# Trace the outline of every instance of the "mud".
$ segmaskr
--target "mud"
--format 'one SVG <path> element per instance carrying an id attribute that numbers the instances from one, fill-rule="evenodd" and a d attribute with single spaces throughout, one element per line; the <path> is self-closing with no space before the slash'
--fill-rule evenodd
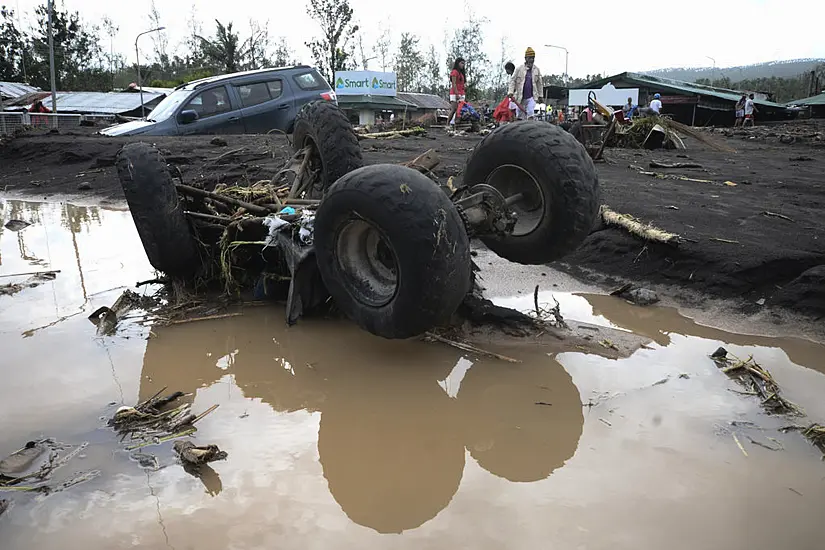
<path id="1" fill-rule="evenodd" d="M 737 153 L 720 153 L 688 138 L 688 151 L 657 152 L 608 148 L 605 162 L 597 165 L 605 202 L 617 211 L 632 215 L 685 238 L 679 247 L 647 244 L 614 228 L 594 232 L 578 251 L 554 266 L 606 288 L 628 280 L 661 286 L 661 294 L 674 296 L 682 306 L 699 306 L 707 296 L 731 300 L 746 315 L 775 315 L 780 322 L 788 310 L 816 320 L 825 317 L 825 281 L 821 271 L 825 261 L 822 245 L 825 234 L 825 220 L 819 215 L 825 200 L 822 177 L 824 123 L 812 120 L 709 134 L 735 148 Z M 4 177 L 2 183 L 5 193 L 41 196 L 84 195 L 118 202 L 122 197 L 112 162 L 120 146 L 138 138 L 106 139 L 87 134 L 50 135 L 17 137 L 0 148 Z M 288 157 L 290 146 L 284 136 L 227 136 L 225 147 L 215 147 L 208 135 L 177 138 L 152 138 L 187 183 L 203 184 L 210 189 L 219 182 L 252 182 L 272 177 Z M 450 137 L 434 129 L 426 136 L 384 141 L 362 141 L 366 163 L 404 162 L 433 147 L 443 160 L 434 173 L 444 181 L 452 175 L 459 186 L 464 164 L 479 138 L 474 136 Z M 702 168 L 678 169 L 650 169 L 650 163 L 698 163 Z M 656 178 L 638 173 L 638 169 L 702 180 L 706 182 Z M 790 144 L 782 143 L 781 136 L 798 136 Z M 78 184 L 89 182 L 91 190 L 78 191 Z"/>
<path id="2" fill-rule="evenodd" d="M 237 317 L 166 327 L 143 326 L 139 317 L 124 320 L 115 336 L 97 337 L 87 313 L 114 300 L 125 287 L 152 276 L 127 211 L 6 200 L 2 211 L 35 222 L 18 233 L 0 232 L 0 274 L 60 268 L 57 278 L 0 300 L 0 457 L 43 435 L 88 445 L 77 459 L 77 470 L 99 470 L 99 476 L 52 495 L 3 493 L 13 503 L 0 518 L 3 549 L 104 547 L 109 548 L 455 548 L 544 547 L 549 539 L 562 548 L 821 548 L 820 517 L 825 498 L 821 453 L 797 434 L 778 431 L 789 419 L 765 415 L 758 401 L 730 390 L 740 389 L 707 356 L 721 345 L 742 358 L 751 355 L 775 376 L 786 397 L 805 409 L 806 421 L 825 421 L 825 347 L 804 339 L 749 336 L 702 326 L 666 307 L 637 307 L 615 297 L 554 291 L 554 271 L 511 266 L 518 278 L 490 277 L 484 281 L 496 303 L 529 311 L 533 297 L 513 289 L 542 284 L 541 303 L 558 299 L 568 320 L 603 327 L 596 340 L 647 341 L 646 347 L 622 356 L 594 353 L 572 339 L 549 343 L 500 339 L 483 344 L 523 362 L 515 364 L 474 356 L 437 343 L 380 340 L 339 319 L 306 319 L 288 329 L 279 306 L 249 308 Z M 186 392 L 196 411 L 221 406 L 198 424 L 195 445 L 216 444 L 229 455 L 193 477 L 177 464 L 172 441 L 128 453 L 105 422 L 120 405 L 138 403 L 165 386 Z"/>

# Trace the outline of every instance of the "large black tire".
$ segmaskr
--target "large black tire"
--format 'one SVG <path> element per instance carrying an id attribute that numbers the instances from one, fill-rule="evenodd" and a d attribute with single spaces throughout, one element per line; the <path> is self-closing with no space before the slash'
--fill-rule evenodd
<path id="1" fill-rule="evenodd" d="M 156 147 L 143 143 L 132 143 L 123 147 L 117 155 L 116 164 L 119 178 L 136 227 L 148 258 L 152 266 L 172 277 L 188 278 L 197 273 L 201 266 L 197 245 L 179 201 L 178 195 L 164 159 Z"/>
<path id="2" fill-rule="evenodd" d="M 347 117 L 335 103 L 319 101 L 304 105 L 294 122 L 293 147 L 296 152 L 311 144 L 314 148 L 313 164 L 320 168 L 321 180 L 317 187 L 310 190 L 308 194 L 309 198 L 320 198 L 326 190 L 342 176 L 364 165 L 362 151 L 356 135 Z"/>
<path id="3" fill-rule="evenodd" d="M 340 179 L 331 187 L 317 211 L 314 232 L 316 255 L 322 278 L 337 306 L 361 327 L 374 334 L 387 338 L 407 338 L 421 334 L 449 319 L 468 292 L 471 284 L 471 265 L 469 240 L 461 218 L 453 204 L 440 188 L 418 171 L 397 165 L 371 165 L 351 172 Z"/>
<path id="4" fill-rule="evenodd" d="M 551 124 L 535 121 L 524 121 L 502 126 L 487 136 L 478 144 L 468 160 L 464 175 L 464 183 L 470 186 L 482 183 L 489 183 L 507 197 L 523 192 L 526 199 L 512 206 L 521 219 L 512 234 L 501 237 L 483 237 L 482 241 L 499 256 L 514 262 L 525 264 L 541 264 L 557 260 L 576 249 L 592 230 L 599 216 L 600 200 L 599 182 L 593 162 L 582 145 L 570 134 Z"/>

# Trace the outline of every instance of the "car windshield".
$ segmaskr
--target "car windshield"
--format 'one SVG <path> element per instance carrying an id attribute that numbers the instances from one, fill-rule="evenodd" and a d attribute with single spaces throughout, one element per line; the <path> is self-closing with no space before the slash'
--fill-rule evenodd
<path id="1" fill-rule="evenodd" d="M 149 114 L 147 118 L 149 121 L 156 122 L 162 121 L 173 115 L 177 108 L 191 96 L 191 91 L 183 90 L 177 90 L 165 97 Z"/>

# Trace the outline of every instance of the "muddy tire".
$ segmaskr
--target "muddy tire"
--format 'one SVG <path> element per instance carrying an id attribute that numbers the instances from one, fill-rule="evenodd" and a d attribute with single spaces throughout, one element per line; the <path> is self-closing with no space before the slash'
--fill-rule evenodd
<path id="1" fill-rule="evenodd" d="M 116 164 L 118 174 L 131 214 L 148 258 L 152 266 L 170 276 L 184 278 L 191 277 L 200 269 L 201 263 L 196 244 L 189 225 L 179 201 L 178 195 L 164 159 L 156 148 L 144 143 L 132 143 L 123 147 L 117 155 Z"/>
<path id="2" fill-rule="evenodd" d="M 572 135 L 553 125 L 535 121 L 524 121 L 503 126 L 487 136 L 478 144 L 469 159 L 464 174 L 464 182 L 468 185 L 486 183 L 496 188 L 507 198 L 522 192 L 524 198 L 512 206 L 519 218 L 513 233 L 502 237 L 483 237 L 482 241 L 494 252 L 505 259 L 522 264 L 541 264 L 557 260 L 576 249 L 592 230 L 599 216 L 600 198 L 599 181 L 592 161 L 583 147 Z"/>
<path id="3" fill-rule="evenodd" d="M 320 169 L 321 182 L 308 192 L 309 198 L 320 198 L 326 190 L 342 176 L 364 165 L 362 152 L 356 135 L 346 115 L 334 103 L 323 101 L 306 104 L 300 111 L 295 121 L 293 136 L 293 148 L 296 152 L 311 144 L 314 148 L 312 164 Z"/>
<path id="4" fill-rule="evenodd" d="M 316 255 L 322 278 L 337 306 L 361 327 L 374 334 L 387 338 L 406 338 L 418 335 L 448 320 L 471 288 L 471 268 L 469 240 L 460 216 L 452 203 L 440 188 L 418 171 L 397 165 L 371 165 L 351 172 L 339 179 L 329 190 L 317 212 L 314 231 Z"/>

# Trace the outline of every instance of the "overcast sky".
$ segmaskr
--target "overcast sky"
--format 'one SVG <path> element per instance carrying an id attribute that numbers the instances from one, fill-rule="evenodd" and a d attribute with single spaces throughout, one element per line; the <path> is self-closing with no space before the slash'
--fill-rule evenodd
<path id="1" fill-rule="evenodd" d="M 570 76 L 672 67 L 710 67 L 713 63 L 707 56 L 714 58 L 718 67 L 809 57 L 825 57 L 825 43 L 821 34 L 825 3 L 821 0 L 699 0 L 631 2 L 596 0 L 584 2 L 498 2 L 488 0 L 470 3 L 477 16 L 486 17 L 485 40 L 490 61 L 499 61 L 501 37 L 508 38 L 512 56 L 520 59 L 527 45 L 537 50 L 537 64 L 545 74 L 564 72 L 564 52 L 543 47 L 547 43 L 568 48 Z M 431 42 L 443 53 L 444 38 L 465 19 L 465 4 L 440 0 L 416 0 L 405 2 L 370 0 L 349 0 L 363 31 L 364 47 L 370 46 L 387 20 L 396 41 L 402 32 L 412 32 L 421 37 L 424 50 Z M 318 31 L 306 12 L 306 1 L 198 0 L 196 11 L 206 34 L 211 36 L 216 18 L 225 23 L 231 21 L 245 32 L 250 18 L 269 22 L 273 40 L 284 35 L 303 62 L 313 63 L 303 43 Z M 98 23 L 107 14 L 119 28 L 114 48 L 134 63 L 134 38 L 148 27 L 149 0 L 63 0 L 67 9 L 80 11 L 85 20 Z M 192 0 L 156 0 L 172 49 L 180 44 L 187 33 L 187 19 L 191 11 Z M 22 11 L 24 21 L 43 0 L 0 0 L 4 4 Z M 151 40 L 141 37 L 141 51 L 151 52 Z"/>

